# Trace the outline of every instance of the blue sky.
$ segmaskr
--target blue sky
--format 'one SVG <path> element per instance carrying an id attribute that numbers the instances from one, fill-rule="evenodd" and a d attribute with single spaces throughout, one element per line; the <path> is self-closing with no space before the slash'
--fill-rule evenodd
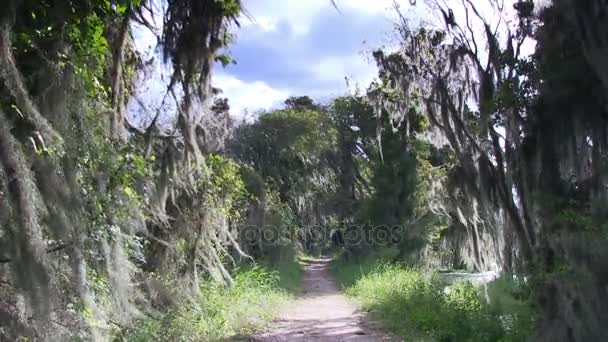
<path id="1" fill-rule="evenodd" d="M 356 88 L 365 89 L 377 74 L 377 69 L 369 54 L 372 50 L 386 46 L 391 46 L 394 17 L 393 0 L 336 0 L 339 9 L 335 8 L 330 0 L 241 0 L 247 14 L 240 17 L 240 28 L 235 28 L 236 40 L 227 50 L 237 63 L 224 68 L 218 63 L 214 71 L 212 85 L 223 90 L 223 97 L 228 97 L 233 117 L 243 118 L 245 110 L 253 114 L 258 110 L 279 107 L 288 96 L 308 95 L 321 103 Z M 143 55 L 146 61 L 156 56 L 148 67 L 140 73 L 135 98 L 130 103 L 129 108 L 131 119 L 141 126 L 146 126 L 162 103 L 171 68 L 163 65 L 158 55 L 157 38 L 162 32 L 161 0 L 152 0 L 158 14 L 155 20 L 157 26 L 153 32 L 136 24 L 133 25 L 136 49 Z M 162 112 L 170 113 L 175 106 L 170 97 Z M 160 123 L 170 123 L 174 117 L 170 115 L 161 115 Z M 408 5 L 404 5 L 403 11 L 414 10 Z M 349 78 L 349 88 L 346 83 L 345 77 Z M 407 4 L 409 0 L 398 1 Z"/>
<path id="2" fill-rule="evenodd" d="M 221 88 L 231 104 L 233 115 L 240 117 L 245 109 L 252 111 L 277 107 L 290 95 L 308 95 L 317 100 L 322 101 L 347 92 L 345 77 L 350 79 L 351 90 L 357 83 L 362 88 L 366 87 L 376 75 L 377 69 L 369 57 L 369 50 L 389 44 L 393 24 L 391 5 L 393 0 L 338 0 L 339 11 L 332 6 L 330 0 L 244 0 L 244 6 L 253 20 L 241 18 L 241 27 L 236 31 L 238 39 L 228 50 L 237 63 L 226 68 L 219 66 L 215 70 L 214 86 Z"/>
<path id="3" fill-rule="evenodd" d="M 364 90 L 377 74 L 376 66 L 369 57 L 369 52 L 376 48 L 395 45 L 391 38 L 396 14 L 392 6 L 394 0 L 336 0 L 340 11 L 333 7 L 330 0 L 243 0 L 244 7 L 253 19 L 241 18 L 241 28 L 236 31 L 238 38 L 229 50 L 237 63 L 226 68 L 218 67 L 215 72 L 214 86 L 224 89 L 224 96 L 229 98 L 234 116 L 241 117 L 244 110 L 266 109 L 278 106 L 290 95 L 308 95 L 320 102 L 348 92 L 345 77 L 350 79 L 351 90 L 357 84 Z M 514 25 L 513 0 L 505 0 L 505 17 L 499 18 L 488 0 L 473 0 L 482 14 L 493 25 L 501 20 L 502 29 Z M 423 5 L 424 1 L 418 0 L 419 4 L 413 7 L 409 5 L 410 0 L 398 0 L 402 13 L 414 22 L 435 22 L 443 26 L 443 19 L 437 16 L 439 12 L 434 11 L 435 16 L 429 15 L 431 11 Z M 460 0 L 444 0 L 448 3 L 452 3 L 457 20 L 462 24 L 466 17 Z M 472 22 L 476 36 L 485 37 L 483 25 L 473 17 Z M 531 52 L 534 44 L 523 46 L 526 51 Z M 545 3 L 550 0 L 536 0 Z M 504 30 L 499 32 L 505 37 Z"/>
<path id="4" fill-rule="evenodd" d="M 241 28 L 233 30 L 238 39 L 227 50 L 238 63 L 224 68 L 218 64 L 214 71 L 213 85 L 223 90 L 223 97 L 228 97 L 233 116 L 242 118 L 245 112 L 254 113 L 258 110 L 279 107 L 287 97 L 295 95 L 307 95 L 318 101 L 323 102 L 357 88 L 365 89 L 377 74 L 377 69 L 370 57 L 370 51 L 379 48 L 396 46 L 392 34 L 396 11 L 392 8 L 393 0 L 336 0 L 339 10 L 333 7 L 330 0 L 242 0 L 248 16 L 240 17 Z M 130 109 L 133 117 L 140 121 L 151 120 L 151 114 L 162 102 L 162 95 L 166 86 L 168 73 L 157 57 L 148 70 L 142 73 L 136 97 L 144 102 L 148 108 L 142 113 L 142 107 L 133 100 Z M 424 22 L 444 23 L 442 19 L 429 16 L 429 8 L 422 5 L 423 1 L 419 0 L 419 5 L 411 7 L 408 0 L 398 0 L 402 11 L 414 24 L 424 18 Z M 155 54 L 156 38 L 154 34 L 135 25 L 134 35 L 137 48 L 147 59 Z M 507 11 L 503 21 L 499 19 L 487 0 L 475 0 L 476 4 L 490 22 L 502 22 L 503 29 L 512 25 L 513 14 Z M 445 0 L 458 5 L 453 7 L 458 21 L 462 22 L 465 17 L 459 0 Z M 479 22 L 473 23 L 477 37 L 485 38 L 483 26 Z M 506 10 L 512 9 L 512 0 L 506 0 Z M 172 116 L 162 116 L 161 121 L 170 122 Z M 350 79 L 350 88 L 346 85 L 345 76 Z M 156 36 L 162 31 L 159 26 Z M 532 52 L 533 45 L 526 49 Z M 157 23 L 162 23 L 162 19 L 158 18 Z"/>

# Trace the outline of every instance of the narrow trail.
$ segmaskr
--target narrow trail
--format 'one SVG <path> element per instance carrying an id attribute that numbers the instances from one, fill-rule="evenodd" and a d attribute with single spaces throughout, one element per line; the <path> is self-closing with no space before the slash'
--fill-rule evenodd
<path id="1" fill-rule="evenodd" d="M 397 341 L 400 340 L 382 333 L 370 322 L 366 318 L 356 305 L 347 299 L 340 291 L 328 271 L 328 266 L 331 259 L 315 259 L 307 262 L 304 271 L 301 293 L 296 300 L 282 309 L 277 319 L 270 324 L 264 331 L 250 340 L 260 342 L 283 341 Z"/>

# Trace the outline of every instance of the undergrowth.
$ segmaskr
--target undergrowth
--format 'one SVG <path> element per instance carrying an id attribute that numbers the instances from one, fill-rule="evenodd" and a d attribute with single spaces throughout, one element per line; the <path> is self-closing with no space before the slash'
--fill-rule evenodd
<path id="1" fill-rule="evenodd" d="M 511 279 L 502 278 L 482 289 L 474 287 L 470 282 L 460 282 L 446 287 L 437 273 L 397 264 L 377 261 L 371 258 L 363 258 L 360 262 L 348 261 L 341 259 L 335 262 L 332 268 L 337 281 L 344 287 L 347 294 L 359 301 L 364 309 L 370 312 L 371 317 L 382 322 L 385 328 L 409 341 L 523 341 L 527 339 L 533 326 L 533 308 L 517 296 L 522 291 Z"/>
<path id="2" fill-rule="evenodd" d="M 196 301 L 183 303 L 176 309 L 158 318 L 152 318 L 141 321 L 133 330 L 124 333 L 122 337 L 117 337 L 115 341 L 143 342 L 152 341 L 207 341 L 227 339 L 231 336 L 249 334 L 260 328 L 267 322 L 273 319 L 280 305 L 290 299 L 298 284 L 301 271 L 299 266 L 293 259 L 275 263 L 235 270 L 234 275 L 234 287 L 226 288 L 222 285 L 212 282 L 207 282 L 202 285 L 200 297 Z"/>

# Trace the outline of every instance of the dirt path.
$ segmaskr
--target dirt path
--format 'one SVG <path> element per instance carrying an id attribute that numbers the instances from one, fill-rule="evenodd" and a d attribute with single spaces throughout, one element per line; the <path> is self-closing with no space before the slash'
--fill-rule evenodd
<path id="1" fill-rule="evenodd" d="M 328 271 L 328 265 L 331 259 L 315 259 L 307 262 L 303 279 L 302 290 L 298 299 L 282 309 L 277 319 L 273 322 L 258 336 L 254 337 L 250 341 L 266 342 L 277 341 L 399 341 L 381 333 L 369 322 L 365 318 L 356 305 L 348 300 L 339 290 Z"/>

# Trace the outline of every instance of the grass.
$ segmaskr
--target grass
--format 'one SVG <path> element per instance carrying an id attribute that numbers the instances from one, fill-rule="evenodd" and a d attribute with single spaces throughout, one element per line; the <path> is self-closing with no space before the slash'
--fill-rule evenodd
<path id="1" fill-rule="evenodd" d="M 208 341 L 225 339 L 235 335 L 247 335 L 259 329 L 267 322 L 273 319 L 280 305 L 291 299 L 292 295 L 297 289 L 301 272 L 299 264 L 293 258 L 270 264 L 244 269 L 236 270 L 234 275 L 235 285 L 229 289 L 212 282 L 205 283 L 201 288 L 201 294 L 197 301 L 190 303 L 183 303 L 175 310 L 166 314 L 159 318 L 151 318 L 138 322 L 135 328 L 125 332 L 117 341 L 143 342 L 152 341 Z"/>
<path id="2" fill-rule="evenodd" d="M 302 265 L 299 261 L 299 258 L 291 250 L 283 251 L 283 252 L 276 257 L 269 260 L 262 260 L 261 263 L 266 265 L 277 272 L 279 276 L 278 287 L 283 290 L 288 292 L 290 294 L 294 294 L 298 292 L 300 287 L 300 283 L 303 271 Z"/>
<path id="3" fill-rule="evenodd" d="M 515 299 L 515 287 L 504 279 L 488 287 L 488 292 L 492 297 L 489 303 L 484 300 L 484 292 L 467 282 L 460 282 L 445 288 L 436 272 L 425 272 L 418 269 L 367 258 L 357 262 L 341 260 L 336 261 L 332 268 L 338 282 L 344 287 L 347 294 L 359 301 L 365 310 L 369 311 L 371 316 L 383 323 L 385 328 L 407 340 L 426 341 L 519 341 L 526 340 L 531 331 L 534 315 L 529 305 L 522 301 Z"/>
<path id="4" fill-rule="evenodd" d="M 298 255 L 297 258 L 299 262 L 304 263 L 316 260 L 318 258 L 314 256 L 307 255 L 301 254 L 303 255 Z"/>

